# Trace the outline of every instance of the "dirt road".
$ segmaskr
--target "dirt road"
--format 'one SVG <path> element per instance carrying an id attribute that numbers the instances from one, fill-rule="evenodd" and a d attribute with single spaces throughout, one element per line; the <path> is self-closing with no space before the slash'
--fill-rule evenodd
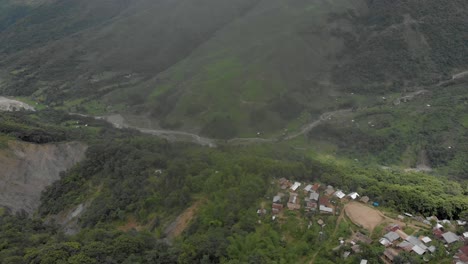
<path id="1" fill-rule="evenodd" d="M 290 140 L 298 137 L 302 135 L 307 133 L 319 125 L 323 122 L 329 119 L 338 114 L 341 114 L 351 112 L 351 109 L 344 109 L 340 110 L 323 113 L 319 118 L 319 119 L 312 122 L 301 128 L 301 130 L 293 134 L 286 137 L 285 140 Z"/>
<path id="2" fill-rule="evenodd" d="M 106 116 L 92 116 L 75 113 L 68 113 L 74 115 L 93 118 L 106 121 L 118 129 L 127 128 L 134 129 L 146 134 L 157 136 L 172 141 L 183 141 L 192 142 L 199 145 L 211 147 L 216 147 L 219 140 L 205 137 L 196 134 L 183 131 L 159 129 L 144 128 L 128 125 L 122 115 L 118 114 Z M 344 109 L 335 111 L 323 113 L 319 118 L 304 126 L 297 132 L 288 136 L 283 140 L 290 140 L 305 134 L 323 122 L 329 119 L 335 115 L 350 112 L 350 109 Z M 228 144 L 235 145 L 247 145 L 251 144 L 275 142 L 279 140 L 276 138 L 234 138 L 227 141 Z"/>
<path id="3" fill-rule="evenodd" d="M 105 120 L 113 125 L 117 128 L 130 128 L 135 129 L 143 133 L 152 135 L 160 137 L 166 139 L 170 141 L 189 141 L 199 145 L 211 147 L 216 147 L 216 140 L 200 136 L 196 134 L 191 133 L 182 131 L 171 130 L 159 129 L 154 129 L 144 128 L 133 126 L 127 125 L 123 116 L 119 115 L 110 115 L 112 116 L 97 117 L 97 119 Z"/>

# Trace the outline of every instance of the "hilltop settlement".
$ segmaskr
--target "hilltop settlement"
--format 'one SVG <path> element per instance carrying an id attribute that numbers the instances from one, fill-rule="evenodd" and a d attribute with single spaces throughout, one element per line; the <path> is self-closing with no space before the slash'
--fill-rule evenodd
<path id="1" fill-rule="evenodd" d="M 333 242 L 335 247 L 328 249 L 344 261 L 352 256 L 361 253 L 361 246 L 372 246 L 379 249 L 381 263 L 413 263 L 411 260 L 435 264 L 437 259 L 450 257 L 454 264 L 468 264 L 468 233 L 465 228 L 467 221 L 458 220 L 438 219 L 435 215 L 426 217 L 405 212 L 392 212 L 380 205 L 379 201 L 374 201 L 369 197 L 354 191 L 348 193 L 338 188 L 321 183 L 301 182 L 281 178 L 272 183 L 274 195 L 270 197 L 271 207 L 267 209 L 265 205 L 270 203 L 263 202 L 257 213 L 260 218 L 271 217 L 270 221 L 285 224 L 286 218 L 293 216 L 308 221 L 308 228 L 318 225 L 320 239 L 325 236 L 332 237 L 339 230 L 342 220 L 352 223 L 349 232 L 343 232 L 349 237 L 340 237 Z M 327 225 L 336 226 L 332 235 L 323 230 Z M 360 263 L 368 263 L 368 259 L 360 259 Z"/>

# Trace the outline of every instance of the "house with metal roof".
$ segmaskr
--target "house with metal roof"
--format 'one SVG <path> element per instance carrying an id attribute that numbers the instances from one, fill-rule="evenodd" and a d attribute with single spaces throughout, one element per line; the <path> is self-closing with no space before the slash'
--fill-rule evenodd
<path id="1" fill-rule="evenodd" d="M 347 195 L 347 196 L 351 198 L 353 200 L 357 199 L 357 198 L 361 196 L 356 192 L 353 192 Z"/>
<path id="2" fill-rule="evenodd" d="M 389 242 L 393 243 L 392 242 L 399 239 L 401 237 L 395 232 L 392 231 L 388 232 L 388 233 L 384 235 L 384 239 L 385 237 Z"/>
<path id="3" fill-rule="evenodd" d="M 273 197 L 273 203 L 280 203 L 281 201 L 281 196 L 277 195 Z"/>
<path id="4" fill-rule="evenodd" d="M 467 239 L 468 239 L 468 232 L 464 232 L 463 235 L 464 238 Z"/>
<path id="5" fill-rule="evenodd" d="M 415 245 L 412 249 L 413 251 L 419 255 L 423 255 L 426 251 L 417 245 Z"/>
<path id="6" fill-rule="evenodd" d="M 299 182 L 295 182 L 291 187 L 290 189 L 293 191 L 296 191 L 301 185 L 301 183 Z"/>
<path id="7" fill-rule="evenodd" d="M 304 188 L 305 193 L 306 192 L 310 192 L 311 191 L 313 186 L 310 184 L 308 185 Z"/>
<path id="8" fill-rule="evenodd" d="M 272 204 L 272 212 L 273 214 L 277 214 L 283 209 L 283 205 L 281 204 L 276 203 Z"/>
<path id="9" fill-rule="evenodd" d="M 408 252 L 412 251 L 412 248 L 415 246 L 407 241 L 404 241 L 402 242 L 399 244 L 398 243 L 398 247 Z"/>
<path id="10" fill-rule="evenodd" d="M 386 247 L 390 246 L 391 244 L 391 242 L 389 240 L 385 238 L 381 238 L 379 241 L 379 243 Z"/>
<path id="11" fill-rule="evenodd" d="M 406 242 L 407 241 L 413 244 L 413 245 L 417 245 L 424 249 L 425 251 L 427 248 L 419 239 L 414 236 L 409 236 L 406 238 Z"/>
<path id="12" fill-rule="evenodd" d="M 334 192 L 335 194 L 335 191 L 333 187 L 329 185 L 329 187 L 328 185 L 325 191 L 325 194 L 329 196 L 331 196 Z"/>
<path id="13" fill-rule="evenodd" d="M 432 240 L 432 239 L 426 236 L 424 237 L 422 237 L 421 240 L 422 242 L 426 243 L 426 244 L 431 242 Z"/>
<path id="14" fill-rule="evenodd" d="M 288 209 L 293 210 L 297 210 L 301 208 L 299 201 L 298 194 L 294 193 L 291 193 L 289 199 L 289 200 L 287 204 Z"/>
<path id="15" fill-rule="evenodd" d="M 459 235 L 458 237 L 455 233 L 451 232 L 445 232 L 447 233 L 443 233 L 442 236 L 446 243 L 449 244 L 456 242 L 460 240 Z"/>
<path id="16" fill-rule="evenodd" d="M 333 214 L 333 208 L 328 207 L 323 205 L 320 205 L 319 208 L 320 212 L 329 213 Z"/>
<path id="17" fill-rule="evenodd" d="M 341 199 L 345 197 L 346 195 L 340 190 L 336 191 L 334 194 L 337 198 Z"/>
<path id="18" fill-rule="evenodd" d="M 319 194 L 317 192 L 313 191 L 311 191 L 310 194 L 309 199 L 311 200 L 318 201 L 319 199 Z"/>
<path id="19" fill-rule="evenodd" d="M 370 199 L 368 196 L 364 196 L 359 200 L 364 203 L 368 203 Z"/>

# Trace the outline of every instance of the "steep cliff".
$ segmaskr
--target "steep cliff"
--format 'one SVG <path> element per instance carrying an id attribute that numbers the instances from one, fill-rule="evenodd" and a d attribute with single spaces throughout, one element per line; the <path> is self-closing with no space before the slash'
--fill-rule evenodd
<path id="1" fill-rule="evenodd" d="M 85 157 L 86 145 L 76 142 L 40 145 L 15 141 L 10 141 L 6 149 L 0 149 L 0 205 L 8 208 L 15 212 L 23 210 L 30 214 L 39 206 L 39 199 L 42 191 L 49 185 L 60 178 L 60 172 L 65 171 L 80 161 Z"/>

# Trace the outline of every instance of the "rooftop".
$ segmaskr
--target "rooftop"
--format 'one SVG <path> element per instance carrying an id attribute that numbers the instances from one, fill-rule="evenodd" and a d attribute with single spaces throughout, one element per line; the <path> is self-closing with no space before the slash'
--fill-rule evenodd
<path id="1" fill-rule="evenodd" d="M 416 245 L 412 248 L 413 251 L 419 255 L 423 255 L 425 252 L 425 250 L 420 247 Z"/>
<path id="2" fill-rule="evenodd" d="M 333 213 L 333 208 L 328 207 L 326 206 L 320 205 L 320 208 L 319 206 L 320 211 L 328 212 L 329 213 Z"/>
<path id="3" fill-rule="evenodd" d="M 278 196 L 274 196 L 273 199 L 273 203 L 276 203 L 281 202 L 281 196 L 277 195 Z"/>
<path id="4" fill-rule="evenodd" d="M 349 197 L 354 200 L 358 198 L 360 196 L 357 192 L 353 192 L 347 195 L 349 196 Z"/>
<path id="5" fill-rule="evenodd" d="M 408 242 L 408 241 L 405 241 L 401 242 L 399 245 L 398 243 L 398 247 L 403 249 L 407 251 L 411 251 L 414 246 L 414 245 Z"/>
<path id="6" fill-rule="evenodd" d="M 424 245 L 420 240 L 413 236 L 409 236 L 406 238 L 406 242 L 407 241 L 416 246 L 418 246 L 424 250 L 428 249 L 426 248 L 428 247 Z"/>
<path id="7" fill-rule="evenodd" d="M 325 192 L 327 195 L 331 195 L 336 191 L 332 188 L 327 188 L 325 191 Z"/>
<path id="8" fill-rule="evenodd" d="M 385 238 L 390 242 L 392 242 L 399 239 L 401 237 L 398 234 L 398 233 L 391 231 L 384 235 L 384 239 Z"/>
<path id="9" fill-rule="evenodd" d="M 445 232 L 447 233 L 443 233 L 442 236 L 447 243 L 449 244 L 453 243 L 460 240 L 459 239 L 459 238 L 455 233 L 451 232 Z"/>
<path id="10" fill-rule="evenodd" d="M 340 190 L 337 191 L 333 194 L 340 199 L 344 198 L 346 195 Z"/>
<path id="11" fill-rule="evenodd" d="M 431 239 L 430 238 L 426 236 L 427 237 L 423 237 L 421 240 L 422 242 L 427 243 L 431 242 L 433 240 Z"/>
<path id="12" fill-rule="evenodd" d="M 383 245 L 384 246 L 389 246 L 391 243 L 389 240 L 385 238 L 381 238 L 379 241 L 379 243 Z"/>
<path id="13" fill-rule="evenodd" d="M 311 191 L 309 199 L 312 200 L 318 201 L 319 197 L 319 194 L 317 192 L 313 191 Z"/>
<path id="14" fill-rule="evenodd" d="M 364 203 L 368 203 L 370 199 L 369 198 L 368 196 L 364 196 L 359 200 Z"/>
<path id="15" fill-rule="evenodd" d="M 294 191 L 296 191 L 299 186 L 301 186 L 301 183 L 297 182 L 296 181 L 293 185 L 292 187 L 291 185 L 291 189 Z"/>

